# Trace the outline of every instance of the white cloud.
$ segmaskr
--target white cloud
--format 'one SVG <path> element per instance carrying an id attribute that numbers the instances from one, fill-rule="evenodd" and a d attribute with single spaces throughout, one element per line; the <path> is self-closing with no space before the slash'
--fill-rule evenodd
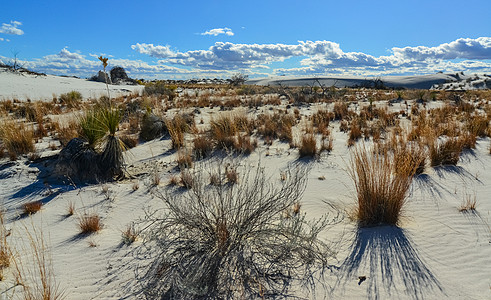
<path id="1" fill-rule="evenodd" d="M 233 36 L 234 34 L 230 28 L 225 27 L 223 28 L 218 28 L 209 30 L 203 33 L 200 34 L 203 35 L 210 35 L 217 36 L 221 34 L 224 34 L 229 36 Z"/>
<path id="2" fill-rule="evenodd" d="M 392 48 L 390 56 L 375 56 L 361 52 L 344 52 L 338 43 L 327 41 L 302 41 L 292 44 L 242 44 L 217 42 L 207 49 L 199 49 L 181 52 L 168 46 L 140 43 L 130 46 L 137 52 L 157 59 L 153 62 L 138 60 L 113 58 L 109 58 L 109 69 L 114 66 L 122 66 L 133 78 L 175 78 L 208 77 L 228 77 L 237 71 L 264 76 L 269 75 L 348 75 L 365 76 L 424 74 L 435 73 L 440 71 L 453 73 L 462 71 L 473 73 L 491 73 L 491 38 L 484 37 L 475 39 L 460 39 L 434 47 L 419 46 L 419 47 Z M 55 54 L 48 55 L 41 58 L 22 62 L 22 66 L 38 71 L 53 74 L 77 75 L 83 77 L 90 77 L 103 67 L 95 54 L 85 55 L 77 51 L 71 51 L 66 47 Z M 293 67 L 286 68 L 282 66 L 281 62 Z"/>
<path id="3" fill-rule="evenodd" d="M 18 21 L 11 21 L 10 24 L 4 23 L 2 23 L 2 25 L 0 28 L 0 33 L 6 34 L 17 35 L 23 35 L 24 33 L 25 32 L 18 28 L 16 28 L 22 25 L 22 23 Z"/>
<path id="4" fill-rule="evenodd" d="M 133 49 L 143 54 L 162 59 L 160 63 L 164 63 L 184 66 L 202 70 L 250 70 L 254 68 L 263 68 L 273 62 L 281 62 L 294 57 L 301 58 L 300 67 L 290 69 L 291 72 L 324 74 L 329 73 L 372 74 L 378 73 L 383 74 L 412 73 L 429 73 L 435 71 L 455 70 L 460 68 L 478 70 L 489 72 L 491 64 L 485 60 L 491 60 L 491 37 L 482 37 L 475 39 L 460 39 L 434 47 L 426 47 L 422 46 L 401 48 L 393 47 L 391 55 L 378 57 L 360 52 L 344 52 L 338 43 L 327 41 L 300 41 L 296 44 L 241 44 L 218 42 L 207 49 L 182 52 L 169 50 L 169 46 L 156 46 L 152 44 L 137 44 L 132 46 Z M 465 64 L 450 61 L 457 59 L 478 60 L 482 63 Z M 278 69 L 279 72 L 287 72 L 287 69 Z"/>

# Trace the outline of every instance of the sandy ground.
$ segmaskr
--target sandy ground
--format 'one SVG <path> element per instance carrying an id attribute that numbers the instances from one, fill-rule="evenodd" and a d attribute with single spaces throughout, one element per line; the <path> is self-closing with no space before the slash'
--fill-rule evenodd
<path id="1" fill-rule="evenodd" d="M 16 99 L 22 101 L 29 99 L 33 101 L 50 101 L 55 97 L 74 90 L 80 92 L 84 98 L 97 98 L 103 95 L 107 95 L 107 91 L 106 84 L 102 83 L 69 77 L 64 77 L 49 75 L 44 76 L 38 75 L 31 75 L 24 73 L 12 73 L 0 67 L 0 100 Z M 135 91 L 137 92 L 142 90 L 142 86 L 133 86 L 109 85 L 111 97 L 118 96 L 122 94 Z"/>
<path id="2" fill-rule="evenodd" d="M 321 238 L 329 243 L 337 255 L 331 262 L 335 268 L 326 274 L 324 282 L 328 288 L 316 291 L 318 298 L 339 299 L 491 299 L 491 202 L 489 198 L 491 191 L 491 157 L 489 153 L 490 138 L 479 139 L 475 150 L 465 153 L 456 167 L 429 168 L 413 181 L 403 219 L 399 227 L 378 227 L 359 229 L 349 216 L 355 205 L 355 190 L 347 169 L 351 153 L 346 144 L 347 135 L 339 130 L 339 122 L 332 122 L 331 129 L 334 139 L 333 151 L 307 163 L 309 169 L 308 184 L 302 200 L 302 209 L 310 219 L 326 214 L 340 213 L 340 221 L 321 234 Z M 26 233 L 35 230 L 43 233 L 47 246 L 46 253 L 50 253 L 56 281 L 64 291 L 67 299 L 139 299 L 128 294 L 139 286 L 135 279 L 135 272 L 140 262 L 134 259 L 134 254 L 142 244 L 140 240 L 128 246 L 122 243 L 122 233 L 130 223 L 140 221 L 146 212 L 161 208 L 162 204 L 154 191 L 165 189 L 171 175 L 175 174 L 176 154 L 168 151 L 172 145 L 169 139 L 163 139 L 140 144 L 127 154 L 128 169 L 137 177 L 131 180 L 93 185 L 78 185 L 68 182 L 53 181 L 46 178 L 44 163 L 28 164 L 25 159 L 13 162 L 4 159 L 0 161 L 0 196 L 6 219 L 6 227 L 11 233 L 7 240 L 18 252 L 16 256 L 28 266 L 31 254 Z M 276 141 L 269 147 L 260 143 L 259 149 L 239 163 L 255 165 L 259 161 L 273 177 L 279 177 L 280 171 L 292 162 L 298 162 L 298 150 L 289 148 L 287 144 Z M 49 92 L 58 94 L 72 90 L 83 90 L 90 84 L 101 85 L 80 80 L 47 77 L 34 79 L 40 84 L 26 88 L 31 94 L 43 99 L 44 87 L 37 92 L 35 88 L 50 80 L 68 83 Z M 77 227 L 79 215 L 94 212 L 101 216 L 104 227 L 99 233 L 88 236 L 81 236 Z M 0 284 L 1 299 L 17 299 L 20 295 L 20 286 L 15 287 L 15 278 L 7 272 Z M 20 204 L 40 199 L 44 204 L 43 209 L 30 217 L 20 217 Z M 467 196 L 477 198 L 477 211 L 463 213 L 457 210 Z M 36 145 L 43 156 L 50 155 L 47 139 Z M 153 172 L 157 172 L 162 183 L 156 188 L 151 185 Z M 203 109 L 200 116 L 206 120 L 218 110 Z M 76 215 L 67 216 L 69 203 L 75 204 Z M 311 114 L 317 107 L 302 107 L 302 114 Z M 391 109 L 400 110 L 403 104 L 395 104 Z M 0 73 L 0 82 L 5 82 L 5 74 Z M 366 280 L 360 283 L 358 276 L 366 276 Z M 311 300 L 314 295 L 299 295 Z M 20 94 L 19 88 L 8 92 Z M 135 183 L 139 185 L 139 189 L 133 190 Z M 89 94 L 94 90 L 86 89 Z"/>

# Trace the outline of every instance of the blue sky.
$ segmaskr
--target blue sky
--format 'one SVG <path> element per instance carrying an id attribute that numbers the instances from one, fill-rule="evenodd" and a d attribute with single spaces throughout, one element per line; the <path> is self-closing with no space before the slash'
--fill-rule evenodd
<path id="1" fill-rule="evenodd" d="M 133 78 L 173 78 L 230 77 L 232 73 L 242 72 L 254 77 L 282 75 L 313 76 L 343 75 L 374 76 L 404 74 L 429 74 L 439 72 L 491 73 L 491 0 L 443 1 L 389 1 L 383 0 L 361 1 L 266 1 L 79 1 L 75 0 L 55 1 L 18 1 L 3 1 L 0 12 L 0 60 L 8 63 L 15 54 L 24 66 L 41 72 L 89 77 L 102 67 L 96 57 L 102 55 L 109 57 L 110 66 L 121 65 Z"/>

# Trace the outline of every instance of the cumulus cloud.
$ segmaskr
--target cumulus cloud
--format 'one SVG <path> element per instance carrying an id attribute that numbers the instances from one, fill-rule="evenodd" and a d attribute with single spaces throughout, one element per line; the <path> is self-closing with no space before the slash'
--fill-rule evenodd
<path id="1" fill-rule="evenodd" d="M 372 73 L 392 73 L 412 72 L 427 73 L 436 69 L 441 70 L 453 70 L 467 65 L 450 61 L 456 59 L 485 61 L 491 59 L 491 37 L 482 37 L 475 39 L 460 39 L 434 47 L 419 46 L 419 47 L 392 48 L 392 54 L 388 56 L 375 56 L 360 52 L 344 52 L 338 43 L 327 41 L 300 41 L 296 44 L 241 44 L 218 42 L 207 49 L 182 52 L 169 50 L 169 46 L 162 46 L 150 44 L 138 44 L 131 46 L 137 52 L 161 59 L 160 63 L 165 63 L 190 67 L 202 70 L 229 70 L 238 69 L 249 70 L 253 68 L 266 68 L 271 62 L 281 62 L 294 57 L 301 58 L 300 67 L 291 69 L 290 72 L 309 73 L 332 73 L 349 72 L 353 74 Z M 475 70 L 491 70 L 490 62 L 483 62 L 479 64 L 473 64 Z M 279 72 L 287 71 L 279 68 Z"/>
<path id="2" fill-rule="evenodd" d="M 2 25 L 0 28 L 0 33 L 6 34 L 17 35 L 23 35 L 24 33 L 25 32 L 18 28 L 18 27 L 22 25 L 22 23 L 18 21 L 11 21 L 10 24 L 4 23 L 2 23 Z"/>
<path id="3" fill-rule="evenodd" d="M 224 34 L 229 36 L 233 36 L 234 34 L 230 28 L 224 27 L 226 28 L 218 28 L 209 30 L 205 32 L 201 33 L 201 35 L 210 35 L 217 36 L 221 34 Z"/>
<path id="4" fill-rule="evenodd" d="M 420 61 L 428 60 L 429 59 L 434 60 L 471 59 L 482 60 L 487 59 L 491 59 L 491 37 L 481 37 L 476 39 L 462 38 L 456 40 L 449 43 L 445 43 L 435 47 L 427 47 L 423 46 L 399 48 L 395 47 L 391 49 L 394 55 L 404 59 Z"/>

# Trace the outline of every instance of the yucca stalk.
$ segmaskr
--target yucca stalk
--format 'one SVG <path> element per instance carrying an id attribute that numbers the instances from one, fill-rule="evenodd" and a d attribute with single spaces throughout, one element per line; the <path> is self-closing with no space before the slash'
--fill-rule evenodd
<path id="1" fill-rule="evenodd" d="M 108 64 L 107 62 L 108 60 L 109 59 L 101 56 L 99 56 L 98 59 L 102 62 L 103 66 L 103 68 L 105 76 L 105 80 L 108 96 L 109 100 L 111 99 L 108 84 L 108 76 L 106 72 L 106 68 Z"/>

